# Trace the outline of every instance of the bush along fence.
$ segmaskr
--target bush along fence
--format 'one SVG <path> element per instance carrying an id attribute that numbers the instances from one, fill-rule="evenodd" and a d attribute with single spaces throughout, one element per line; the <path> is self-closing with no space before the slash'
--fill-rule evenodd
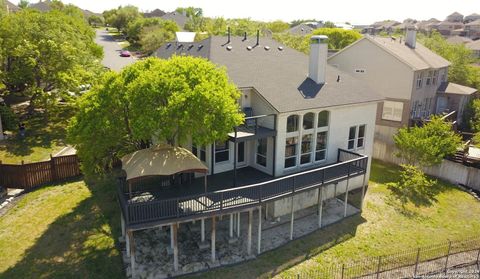
<path id="1" fill-rule="evenodd" d="M 52 157 L 52 155 L 48 161 L 24 164 L 23 161 L 20 165 L 14 164 L 2 164 L 0 160 L 0 186 L 8 188 L 23 189 L 28 191 L 45 184 L 50 183 L 63 181 L 67 179 L 77 177 L 81 175 L 79 161 L 77 155 L 68 155 L 66 156 Z"/>
<path id="2" fill-rule="evenodd" d="M 480 273 L 480 237 L 476 237 L 460 241 L 449 241 L 444 243 L 422 247 L 417 249 L 406 250 L 393 254 L 363 259 L 347 264 L 335 265 L 322 267 L 316 270 L 301 272 L 286 278 L 323 278 L 345 279 L 354 278 L 413 278 L 421 276 L 437 274 L 448 275 L 449 270 L 464 266 L 470 266 L 475 265 L 476 274 Z"/>

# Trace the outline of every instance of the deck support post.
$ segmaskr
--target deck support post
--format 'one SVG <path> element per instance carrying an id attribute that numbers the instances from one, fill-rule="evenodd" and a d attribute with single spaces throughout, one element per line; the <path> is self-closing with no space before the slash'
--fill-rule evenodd
<path id="1" fill-rule="evenodd" d="M 261 252 L 261 242 L 262 224 L 262 209 L 261 205 L 258 209 L 259 214 L 258 219 L 258 232 L 257 249 L 257 254 L 260 254 Z"/>
<path id="2" fill-rule="evenodd" d="M 345 201 L 344 208 L 344 218 L 347 217 L 348 201 L 349 184 L 349 178 L 347 178 L 346 188 L 345 195 L 345 199 L 344 203 Z"/>
<path id="3" fill-rule="evenodd" d="M 323 187 L 319 187 L 318 190 L 318 225 L 320 229 L 322 226 L 322 222 L 323 204 Z"/>
<path id="4" fill-rule="evenodd" d="M 216 218 L 214 215 L 212 218 L 211 239 L 211 259 L 213 263 L 216 262 L 215 246 L 216 238 Z"/>
<path id="5" fill-rule="evenodd" d="M 253 210 L 250 209 L 248 213 L 248 226 L 247 243 L 247 253 L 250 257 L 251 256 L 252 250 L 251 248 L 252 244 L 252 224 L 253 214 Z"/>
<path id="6" fill-rule="evenodd" d="M 230 216 L 229 231 L 229 237 L 232 238 L 233 238 L 233 227 L 234 223 L 233 220 L 233 213 L 231 213 Z"/>
<path id="7" fill-rule="evenodd" d="M 131 240 L 129 232 L 127 230 L 126 235 L 126 253 L 127 257 L 130 257 L 131 252 L 130 249 L 130 240 Z"/>
<path id="8" fill-rule="evenodd" d="M 172 223 L 170 226 L 170 240 L 171 248 L 173 251 L 174 247 L 174 226 Z"/>
<path id="9" fill-rule="evenodd" d="M 205 240 L 205 220 L 203 217 L 201 220 L 201 242 L 203 243 Z"/>
<path id="10" fill-rule="evenodd" d="M 133 231 L 128 231 L 127 234 L 128 234 L 130 250 L 130 256 L 131 268 L 131 272 L 132 278 L 135 278 L 135 249 L 134 244 Z"/>
<path id="11" fill-rule="evenodd" d="M 364 173 L 362 187 L 362 194 L 360 204 L 360 211 L 364 210 L 363 209 L 364 202 L 365 196 L 365 190 L 366 184 L 365 186 L 366 178 L 366 173 Z"/>
<path id="12" fill-rule="evenodd" d="M 290 240 L 293 240 L 294 224 L 294 195 L 292 195 L 291 200 L 291 212 L 290 229 Z"/>
<path id="13" fill-rule="evenodd" d="M 237 135 L 237 128 L 235 128 L 234 135 L 235 135 L 234 146 L 234 179 L 233 184 L 235 188 L 237 185 L 237 154 L 238 150 Z"/>
<path id="14" fill-rule="evenodd" d="M 124 239 L 126 235 L 125 230 L 125 220 L 123 214 L 121 214 L 121 234 Z"/>
<path id="15" fill-rule="evenodd" d="M 337 196 L 337 188 L 338 182 L 334 184 L 334 198 L 338 197 Z"/>
<path id="16" fill-rule="evenodd" d="M 205 193 L 207 193 L 207 172 L 205 172 L 204 177 L 204 185 Z"/>
<path id="17" fill-rule="evenodd" d="M 178 223 L 176 223 L 172 225 L 173 231 L 173 248 L 174 266 L 174 271 L 177 272 L 179 268 L 178 255 L 178 246 L 177 233 Z"/>
<path id="18" fill-rule="evenodd" d="M 240 216 L 241 218 L 241 213 L 240 211 L 237 215 L 237 236 L 239 239 L 240 235 L 240 229 L 241 223 Z"/>

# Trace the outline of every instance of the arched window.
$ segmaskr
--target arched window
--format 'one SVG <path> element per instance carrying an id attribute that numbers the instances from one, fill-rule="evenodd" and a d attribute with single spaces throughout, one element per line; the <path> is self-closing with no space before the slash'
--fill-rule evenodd
<path id="1" fill-rule="evenodd" d="M 303 117 L 303 129 L 306 130 L 313 129 L 314 125 L 314 113 L 310 112 L 311 113 L 306 113 Z"/>
<path id="2" fill-rule="evenodd" d="M 318 114 L 318 122 L 317 127 L 319 128 L 324 127 L 328 127 L 329 121 L 329 112 L 327 111 L 323 111 Z"/>
<path id="3" fill-rule="evenodd" d="M 287 133 L 291 132 L 295 132 L 298 131 L 299 117 L 298 115 L 292 115 L 287 118 Z"/>

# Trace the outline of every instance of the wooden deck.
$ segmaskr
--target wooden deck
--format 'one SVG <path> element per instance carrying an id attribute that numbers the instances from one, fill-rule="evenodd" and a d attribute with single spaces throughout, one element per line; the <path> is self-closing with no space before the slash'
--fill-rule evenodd
<path id="1" fill-rule="evenodd" d="M 283 198 L 305 191 L 317 188 L 365 174 L 367 169 L 368 157 L 339 149 L 338 158 L 338 163 L 323 167 L 279 178 L 273 178 L 252 168 L 238 170 L 237 177 L 238 187 L 233 188 L 233 175 L 229 172 L 209 177 L 208 192 L 204 193 L 203 178 L 197 179 L 188 184 L 173 186 L 164 189 L 160 187 L 154 188 L 150 187 L 144 188 L 149 190 L 134 191 L 132 196 L 126 191 L 125 182 L 119 186 L 118 196 L 122 212 L 126 222 L 126 226 L 131 229 L 141 229 L 163 224 L 198 218 L 215 214 L 225 214 L 229 212 L 241 210 L 245 208 L 256 207 L 265 202 Z"/>

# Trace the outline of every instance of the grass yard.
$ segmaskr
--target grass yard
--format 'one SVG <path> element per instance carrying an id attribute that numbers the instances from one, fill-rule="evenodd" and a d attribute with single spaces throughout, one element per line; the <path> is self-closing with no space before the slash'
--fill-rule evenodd
<path id="1" fill-rule="evenodd" d="M 29 193 L 4 215 L 0 219 L 0 278 L 123 278 L 122 261 L 114 241 L 119 235 L 119 215 L 115 195 L 115 190 L 108 184 L 87 184 L 82 181 L 53 186 L 44 187 L 36 191 Z"/>
<path id="2" fill-rule="evenodd" d="M 50 154 L 53 155 L 65 147 L 66 129 L 68 121 L 72 115 L 72 109 L 65 107 L 56 112 L 51 114 L 47 120 L 42 115 L 37 114 L 24 121 L 26 128 L 26 134 L 25 138 L 20 138 L 16 131 L 8 140 L 0 141 L 0 160 L 4 163 L 10 163 L 19 164 L 23 159 L 25 163 L 32 162 L 36 162 L 49 159 Z"/>
<path id="3" fill-rule="evenodd" d="M 296 241 L 292 242 L 281 248 L 264 254 L 254 261 L 228 268 L 223 268 L 193 277 L 220 278 L 253 278 L 257 277 L 268 278 L 278 273 L 277 277 L 296 275 L 299 271 L 312 270 L 322 265 L 341 263 L 367 256 L 377 256 L 420 246 L 464 238 L 470 236 L 474 236 L 480 234 L 480 203 L 470 195 L 449 184 L 439 183 L 434 191 L 439 192 L 432 206 L 419 208 L 409 205 L 404 209 L 393 197 L 391 192 L 384 184 L 398 179 L 398 167 L 374 161 L 372 165 L 372 171 L 370 184 L 366 197 L 366 206 L 361 216 L 355 216 Z"/>

